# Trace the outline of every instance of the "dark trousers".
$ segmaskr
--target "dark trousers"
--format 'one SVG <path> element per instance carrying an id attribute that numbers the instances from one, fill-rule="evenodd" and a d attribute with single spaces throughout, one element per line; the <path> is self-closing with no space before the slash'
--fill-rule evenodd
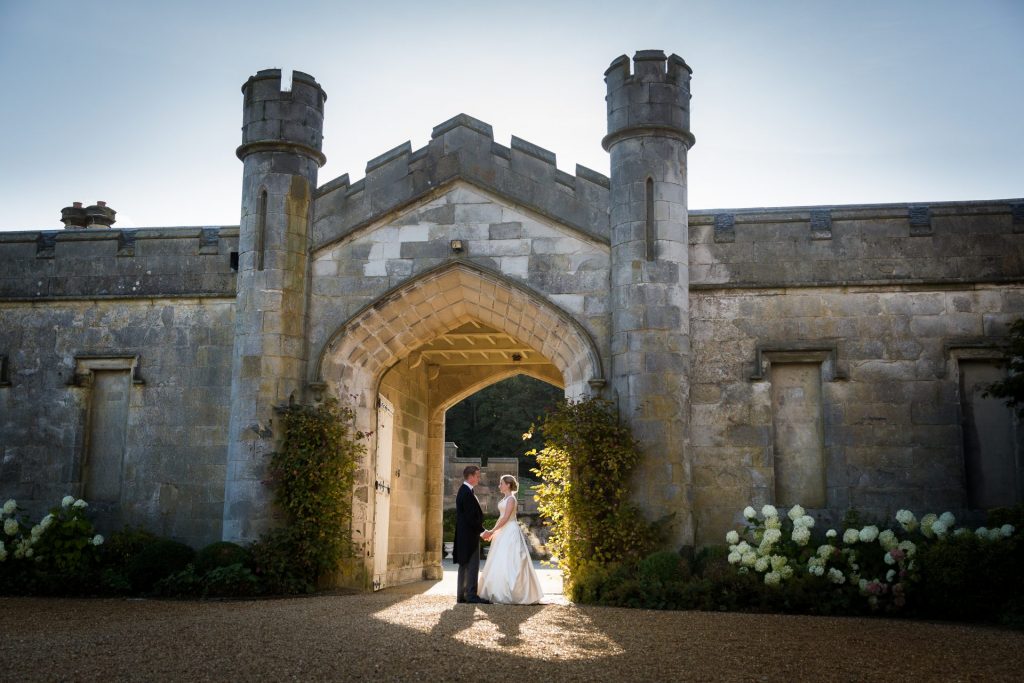
<path id="1" fill-rule="evenodd" d="M 468 600 L 478 597 L 477 590 L 477 586 L 480 562 L 480 552 L 479 545 L 475 551 L 466 563 L 459 563 L 458 568 L 457 596 L 459 600 Z"/>

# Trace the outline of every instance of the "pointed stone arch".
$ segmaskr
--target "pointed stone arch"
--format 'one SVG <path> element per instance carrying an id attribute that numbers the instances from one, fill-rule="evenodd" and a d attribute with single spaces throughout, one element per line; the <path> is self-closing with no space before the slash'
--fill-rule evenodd
<path id="1" fill-rule="evenodd" d="M 354 315 L 336 331 L 322 348 L 314 369 L 313 383 L 326 383 L 345 394 L 358 396 L 375 388 L 375 383 L 386 370 L 424 343 L 471 320 L 476 320 L 512 336 L 534 349 L 561 372 L 567 395 L 579 397 L 604 384 L 602 364 L 597 347 L 587 331 L 568 313 L 525 286 L 498 273 L 467 262 L 460 261 L 435 268 L 389 291 Z"/>
<path id="2" fill-rule="evenodd" d="M 417 484 L 416 498 L 391 498 L 392 509 L 406 501 L 417 500 L 415 530 L 408 534 L 411 505 L 399 508 L 406 523 L 401 529 L 399 581 L 441 576 L 441 523 L 443 496 L 444 410 L 454 400 L 514 374 L 525 373 L 563 387 L 568 397 L 581 397 L 604 386 L 601 356 L 586 329 L 572 316 L 528 287 L 474 264 L 457 260 L 422 274 L 388 292 L 355 314 L 333 334 L 317 355 L 310 382 L 350 401 L 355 409 L 357 430 L 371 432 L 366 456 L 358 474 L 353 499 L 352 539 L 362 550 L 363 566 L 348 576 L 379 577 L 380 562 L 375 567 L 372 555 L 380 547 L 388 547 L 387 573 L 392 575 L 392 549 L 378 540 L 389 531 L 376 523 L 382 496 L 391 496 L 391 481 L 379 480 L 376 426 L 378 397 L 396 386 L 383 380 L 391 369 L 429 373 L 430 366 L 413 362 L 423 354 L 417 350 L 471 322 L 515 339 L 523 349 L 524 363 L 533 355 L 538 366 L 492 365 L 467 375 L 427 396 L 423 418 L 409 414 L 426 432 L 418 432 L 421 445 L 401 450 L 412 460 L 397 488 Z M 403 414 L 396 405 L 396 433 L 406 435 L 415 430 L 398 429 Z"/>

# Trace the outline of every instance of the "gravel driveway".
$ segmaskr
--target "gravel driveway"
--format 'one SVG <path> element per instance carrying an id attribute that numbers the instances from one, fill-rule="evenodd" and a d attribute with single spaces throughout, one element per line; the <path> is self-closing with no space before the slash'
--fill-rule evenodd
<path id="1" fill-rule="evenodd" d="M 903 621 L 633 610 L 553 604 L 527 607 L 454 605 L 451 596 L 407 589 L 389 592 L 256 601 L 197 602 L 0 598 L 0 681 L 138 680 L 143 681 L 319 680 L 452 681 L 520 680 L 585 681 L 681 680 L 824 681 L 955 681 L 1020 680 L 1024 665 L 1024 633 L 982 627 Z"/>

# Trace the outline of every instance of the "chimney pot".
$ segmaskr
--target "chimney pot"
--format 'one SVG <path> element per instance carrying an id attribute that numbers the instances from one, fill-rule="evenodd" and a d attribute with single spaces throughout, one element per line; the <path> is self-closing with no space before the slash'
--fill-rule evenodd
<path id="1" fill-rule="evenodd" d="M 86 217 L 86 228 L 110 228 L 115 221 L 116 211 L 106 205 L 106 203 L 98 201 L 95 205 L 89 206 L 83 210 Z"/>
<path id="2" fill-rule="evenodd" d="M 82 202 L 76 202 L 73 202 L 73 208 L 82 208 Z"/>

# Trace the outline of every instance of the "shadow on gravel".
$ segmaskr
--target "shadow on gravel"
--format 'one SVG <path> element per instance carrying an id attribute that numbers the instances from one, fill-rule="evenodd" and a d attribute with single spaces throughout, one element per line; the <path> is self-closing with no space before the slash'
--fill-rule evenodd
<path id="1" fill-rule="evenodd" d="M 556 605 L 456 605 L 446 596 L 377 593 L 266 601 L 190 602 L 0 598 L 4 637 L 0 639 L 0 679 L 16 681 L 59 680 L 350 680 L 481 681 L 491 676 L 544 677 L 553 680 L 805 680 L 1015 680 L 1024 666 L 1024 634 L 982 627 L 891 620 L 653 611 Z"/>

